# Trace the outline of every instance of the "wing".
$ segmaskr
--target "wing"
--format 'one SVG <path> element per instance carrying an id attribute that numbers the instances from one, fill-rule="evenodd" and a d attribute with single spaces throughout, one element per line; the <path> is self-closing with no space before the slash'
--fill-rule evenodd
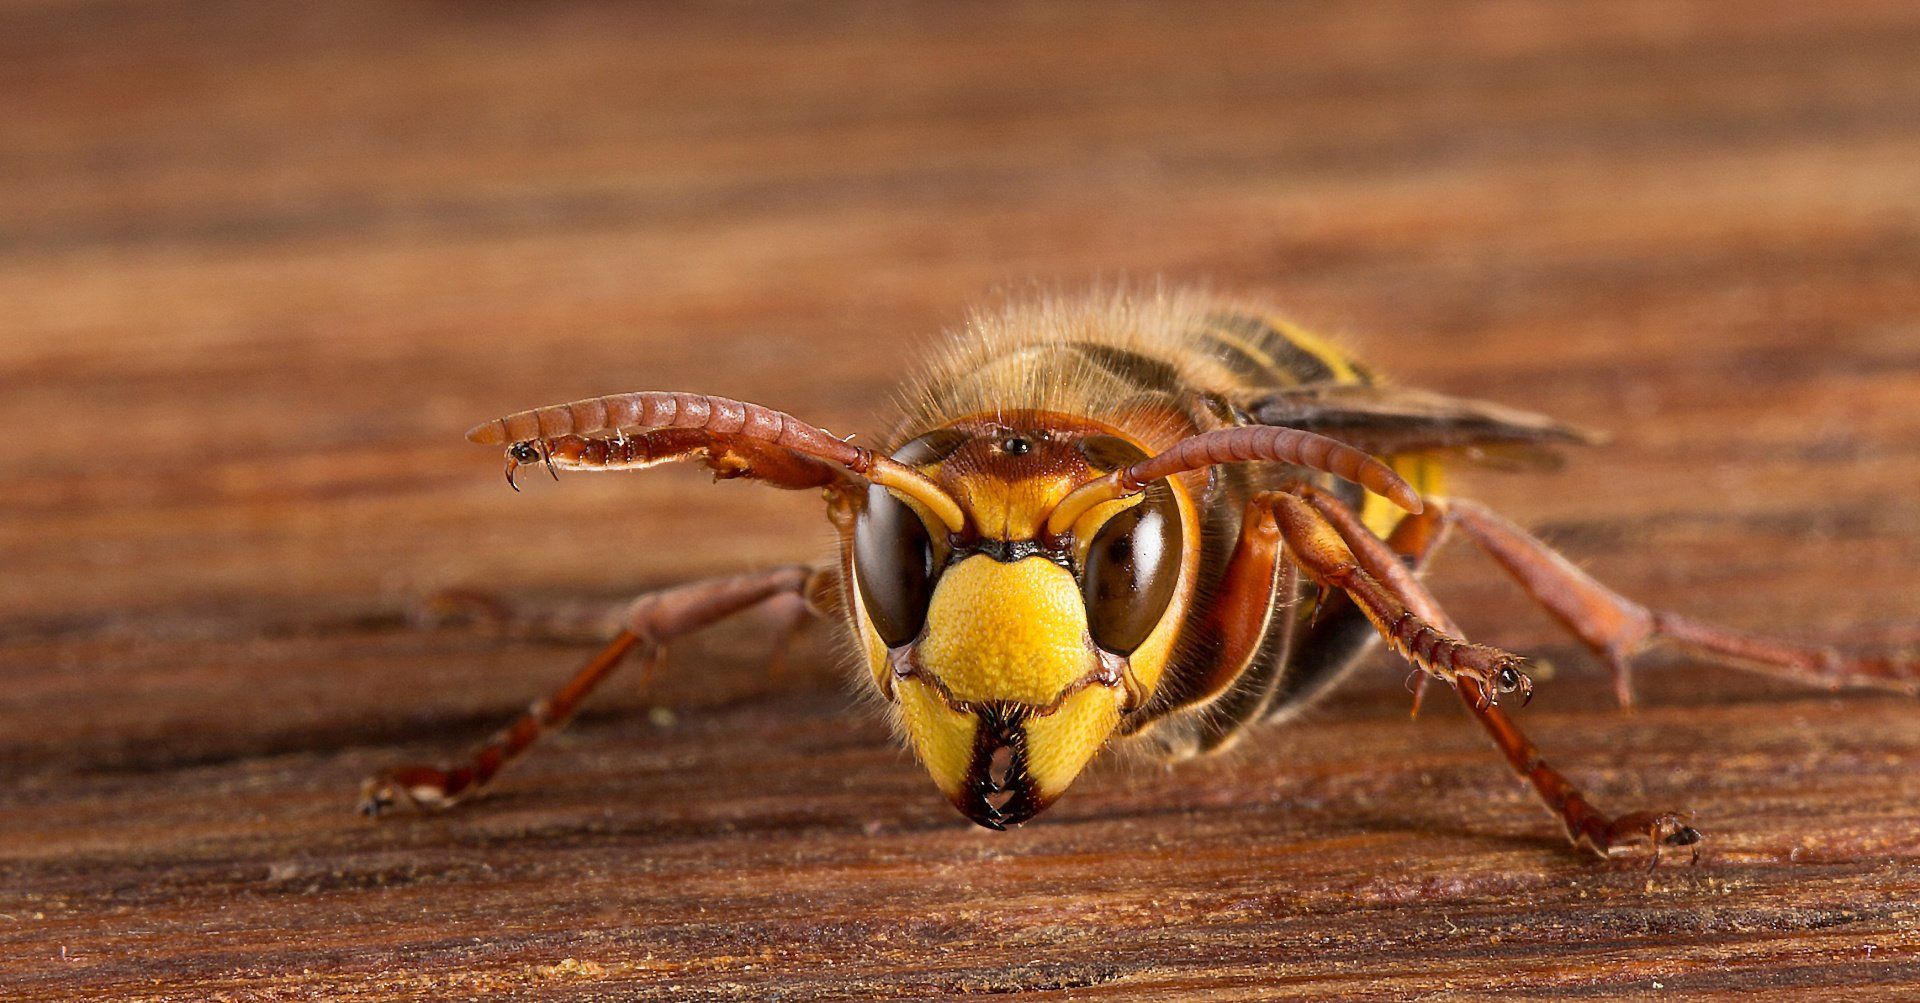
<path id="1" fill-rule="evenodd" d="M 1443 453 L 1491 466 L 1540 469 L 1557 467 L 1562 459 L 1559 447 L 1596 444 L 1604 440 L 1601 435 L 1536 414 L 1496 404 L 1404 388 L 1368 385 L 1324 383 L 1305 387 L 1263 393 L 1241 402 L 1240 408 L 1253 423 L 1303 429 L 1335 438 L 1376 455 Z"/>

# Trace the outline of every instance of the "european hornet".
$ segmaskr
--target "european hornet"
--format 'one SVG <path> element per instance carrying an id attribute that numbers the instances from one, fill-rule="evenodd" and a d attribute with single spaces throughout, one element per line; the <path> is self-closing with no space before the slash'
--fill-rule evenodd
<path id="1" fill-rule="evenodd" d="M 962 815 L 993 830 L 1026 822 L 1056 800 L 1101 749 L 1121 743 L 1174 759 L 1223 749 L 1256 725 L 1289 717 L 1328 691 L 1377 640 L 1456 694 L 1579 846 L 1605 857 L 1632 845 L 1693 846 L 1702 836 L 1676 811 L 1601 812 L 1539 753 L 1498 704 L 1533 689 L 1521 656 L 1467 641 L 1416 575 L 1451 529 L 1473 542 L 1610 667 L 1620 701 L 1630 702 L 1629 664 L 1653 644 L 1822 686 L 1916 691 L 1920 670 L 1913 657 L 1865 657 L 1742 635 L 1622 598 L 1492 510 L 1442 493 L 1442 465 L 1461 460 L 1554 458 L 1559 448 L 1593 441 L 1588 433 L 1526 411 L 1394 386 L 1326 341 L 1259 308 L 1206 295 L 1159 293 L 1018 304 L 974 318 L 935 365 L 908 386 L 901 415 L 877 451 L 762 405 L 691 393 L 639 391 L 521 412 L 476 426 L 467 438 L 506 449 L 508 479 L 528 463 L 561 470 L 634 470 L 683 459 L 782 488 L 820 490 L 840 540 L 837 560 L 698 582 L 644 595 L 622 609 L 617 636 L 568 682 L 455 769 L 403 766 L 368 780 L 363 809 L 372 815 L 396 804 L 443 809 L 477 793 L 542 734 L 564 723 L 619 663 L 755 606 L 778 603 L 842 620 L 903 739 Z"/>

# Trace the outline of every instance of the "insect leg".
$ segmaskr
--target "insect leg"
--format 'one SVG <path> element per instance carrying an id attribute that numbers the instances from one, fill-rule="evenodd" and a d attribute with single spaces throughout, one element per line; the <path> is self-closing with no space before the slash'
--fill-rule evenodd
<path id="1" fill-rule="evenodd" d="M 1269 492 L 1256 498 L 1273 517 L 1290 558 L 1315 582 L 1346 594 L 1395 651 L 1426 673 L 1451 683 L 1467 678 L 1480 684 L 1475 691 L 1491 701 L 1493 693 L 1530 692 L 1531 682 L 1521 669 L 1523 661 L 1518 655 L 1461 640 L 1453 631 L 1442 629 L 1416 607 L 1438 612 L 1409 569 L 1374 536 L 1366 534 L 1386 557 L 1363 566 L 1347 540 L 1311 498 L 1350 515 L 1350 510 L 1323 492 L 1304 487 L 1288 492 Z"/>
<path id="2" fill-rule="evenodd" d="M 772 597 L 763 605 L 778 627 L 774 645 L 768 657 L 767 668 L 769 677 L 775 680 L 784 680 L 787 674 L 789 654 L 794 643 L 818 615 L 815 607 L 808 597 L 798 592 Z"/>
<path id="3" fill-rule="evenodd" d="M 1344 591 L 1328 590 L 1311 610 L 1296 602 L 1300 571 L 1287 557 L 1269 501 L 1256 497 L 1247 504 L 1234 550 L 1203 614 L 1205 669 L 1192 673 L 1184 689 L 1164 696 L 1173 709 L 1199 707 L 1200 715 L 1185 724 L 1167 714 L 1153 720 L 1155 738 L 1173 758 L 1215 751 L 1233 744 L 1252 724 L 1277 719 L 1307 706 L 1333 687 L 1381 635 Z M 1422 561 L 1441 525 L 1430 515 L 1403 517 L 1389 542 L 1414 567 Z"/>
<path id="4" fill-rule="evenodd" d="M 1367 644 L 1377 638 L 1377 632 L 1344 592 L 1327 596 L 1316 622 L 1301 643 L 1297 663 L 1286 676 L 1286 684 L 1273 701 L 1269 719 L 1277 720 L 1315 700 L 1364 654 Z M 1384 542 L 1412 572 L 1419 573 L 1445 540 L 1448 525 L 1431 507 L 1421 514 L 1401 517 Z M 1410 682 L 1414 694 L 1412 716 L 1417 716 L 1428 688 L 1436 677 L 1416 670 Z M 1344 505 L 1325 513 L 1345 536 L 1353 526 L 1361 525 Z M 1304 497 L 1318 508 L 1324 504 L 1318 492 L 1306 492 Z M 1455 631 L 1449 621 L 1442 629 Z"/>
<path id="5" fill-rule="evenodd" d="M 1481 681 L 1462 674 L 1454 684 L 1467 709 L 1488 733 L 1516 773 L 1533 786 L 1547 807 L 1559 817 L 1574 844 L 1606 858 L 1643 839 L 1651 846 L 1654 863 L 1662 846 L 1697 846 L 1702 837 L 1678 812 L 1634 811 L 1612 819 L 1603 814 L 1562 774 L 1546 762 L 1535 745 L 1488 696 Z M 1458 633 L 1452 622 L 1430 593 L 1414 578 L 1401 556 L 1411 550 L 1431 552 L 1445 526 L 1430 518 L 1394 534 L 1398 546 L 1391 546 L 1368 531 L 1356 515 L 1334 496 L 1308 488 L 1302 491 L 1307 503 L 1334 526 L 1362 567 L 1405 590 L 1409 607 L 1444 632 Z"/>
<path id="6" fill-rule="evenodd" d="M 519 599 L 481 590 L 453 589 L 437 593 L 417 606 L 413 618 L 423 626 L 474 625 L 500 636 L 571 643 L 600 642 L 622 629 L 631 600 L 560 599 L 546 602 Z"/>
<path id="7" fill-rule="evenodd" d="M 363 783 L 361 811 L 372 816 L 398 805 L 435 809 L 449 807 L 480 792 L 499 771 L 546 733 L 566 724 L 594 688 L 607 678 L 629 654 L 637 650 L 656 660 L 666 644 L 743 611 L 783 597 L 817 595 L 824 591 L 815 578 L 828 573 L 801 566 L 790 566 L 740 576 L 696 582 L 644 595 L 628 605 L 625 628 L 599 653 L 553 694 L 532 704 L 527 712 L 477 750 L 466 764 L 450 769 L 413 764 L 384 771 Z"/>
<path id="8" fill-rule="evenodd" d="M 548 600 L 521 599 L 482 590 L 450 589 L 431 596 L 414 611 L 414 620 L 422 626 L 474 626 L 494 635 L 524 640 L 557 642 L 566 644 L 601 643 L 623 629 L 633 600 L 564 598 Z M 770 661 L 770 674 L 778 678 L 784 670 L 785 651 L 817 616 L 809 600 L 797 594 L 770 599 L 763 605 L 776 629 L 776 645 Z"/>
<path id="9" fill-rule="evenodd" d="M 1593 806 L 1576 786 L 1543 759 L 1537 748 L 1500 708 L 1487 703 L 1476 682 L 1464 678 L 1458 685 L 1459 696 L 1470 712 L 1488 733 L 1516 773 L 1532 785 L 1548 809 L 1559 817 L 1573 843 L 1602 857 L 1611 857 L 1644 839 L 1651 848 L 1651 863 L 1657 863 L 1662 846 L 1690 846 L 1696 859 L 1702 834 L 1687 823 L 1685 813 L 1668 811 L 1635 811 L 1610 819 Z"/>
<path id="10" fill-rule="evenodd" d="M 1610 590 L 1539 540 L 1484 506 L 1466 501 L 1444 502 L 1447 518 L 1499 563 L 1536 601 L 1612 668 L 1617 696 L 1623 705 L 1631 705 L 1630 661 L 1656 643 L 1665 642 L 1696 655 L 1736 667 L 1778 675 L 1809 685 L 1833 689 L 1852 687 L 1885 689 L 1910 694 L 1920 693 L 1920 655 L 1851 656 L 1830 647 L 1794 644 L 1732 631 L 1675 614 L 1651 610 Z"/>

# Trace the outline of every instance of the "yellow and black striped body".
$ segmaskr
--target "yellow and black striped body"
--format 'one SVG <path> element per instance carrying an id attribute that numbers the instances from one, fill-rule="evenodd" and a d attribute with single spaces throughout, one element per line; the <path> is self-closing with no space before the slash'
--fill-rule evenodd
<path id="1" fill-rule="evenodd" d="M 1088 425 L 1110 430 L 1152 454 L 1196 433 L 1252 422 L 1243 404 L 1278 391 L 1334 384 L 1371 386 L 1379 378 L 1333 345 L 1257 307 L 1206 296 L 1164 294 L 1025 304 L 974 317 L 930 371 L 909 388 L 890 449 L 961 426 L 976 435 L 1049 435 L 1052 426 Z M 1332 681 L 1377 636 L 1362 616 L 1315 624 L 1317 590 L 1303 587 L 1275 595 L 1266 634 L 1233 671 L 1225 689 L 1200 685 L 1200 673 L 1218 674 L 1219 637 L 1210 636 L 1207 612 L 1240 533 L 1248 501 L 1260 491 L 1309 482 L 1342 496 L 1378 534 L 1391 531 L 1401 510 L 1350 483 L 1290 465 L 1244 462 L 1175 477 L 1193 564 L 1170 611 L 1164 665 L 1134 657 L 1146 695 L 1112 729 L 1166 755 L 1184 755 L 1220 747 L 1250 726 L 1305 703 Z M 1010 540 L 1031 533 L 1083 471 L 1064 479 L 1055 467 L 997 456 L 958 464 L 946 462 L 923 467 L 983 523 Z M 883 690 L 889 685 L 883 650 L 860 610 L 849 557 L 848 608 Z M 1383 456 L 1422 494 L 1438 490 L 1439 465 L 1429 455 Z M 909 726 L 903 728 L 924 760 L 932 747 Z"/>

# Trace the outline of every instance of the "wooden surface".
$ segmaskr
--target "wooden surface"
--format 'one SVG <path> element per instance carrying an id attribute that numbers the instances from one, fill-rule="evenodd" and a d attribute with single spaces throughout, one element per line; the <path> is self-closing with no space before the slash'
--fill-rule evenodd
<path id="1" fill-rule="evenodd" d="M 1302 725 L 1264 735 L 1230 758 L 1176 769 L 1109 766 L 1024 831 L 993 835 L 958 818 L 850 688 L 827 638 L 769 680 L 761 625 L 742 625 L 680 650 L 657 690 L 621 687 L 469 811 L 372 823 L 351 813 L 359 777 L 391 761 L 458 752 L 571 669 L 582 650 L 408 626 L 408 602 L 453 584 L 533 596 L 598 595 L 817 554 L 828 538 L 813 501 L 675 471 L 504 487 L 495 455 L 460 440 L 468 423 L 523 406 L 643 386 L 727 392 L 783 406 L 838 430 L 872 428 L 914 346 L 993 288 L 1151 276 L 1269 297 L 1410 381 L 1549 411 L 1618 436 L 1554 478 L 1475 474 L 1463 483 L 1634 596 L 1730 623 L 1864 645 L 1920 642 L 1920 8 L 1906 2 L 973 6 L 118 3 L 16 0 L 0 8 L 0 426 L 10 430 L 0 518 L 0 996 L 11 1000 L 920 998 L 1002 993 L 1109 1000 L 1718 998 L 1881 999 L 1920 994 L 1920 707 L 1893 697 L 1823 695 L 1671 661 L 1643 672 L 1643 711 L 1613 711 L 1598 671 L 1476 556 L 1450 554 L 1436 587 L 1471 631 L 1559 666 L 1520 721 L 1605 807 L 1692 807 L 1709 838 L 1700 866 L 1646 870 L 1578 858 L 1455 708 L 1407 723 L 1401 669 L 1382 661 Z"/>

